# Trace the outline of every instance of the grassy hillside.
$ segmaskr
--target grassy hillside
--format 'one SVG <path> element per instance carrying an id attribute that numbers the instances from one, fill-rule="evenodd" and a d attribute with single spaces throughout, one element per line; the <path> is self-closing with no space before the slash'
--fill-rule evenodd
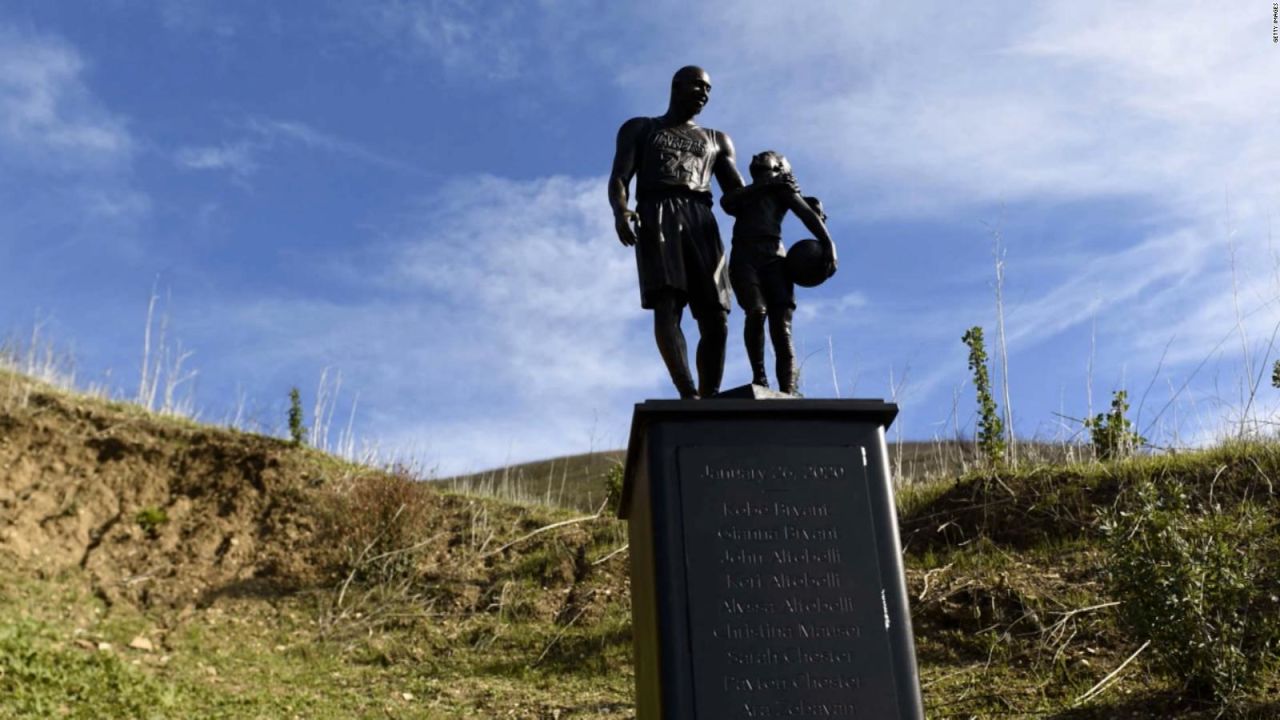
<path id="1" fill-rule="evenodd" d="M 608 556 L 624 542 L 618 522 L 579 520 L 541 533 L 537 529 L 578 516 L 560 509 L 511 504 L 439 491 L 403 477 L 354 466 L 285 442 L 143 413 L 136 408 L 73 395 L 8 374 L 0 375 L 0 717 L 424 717 L 549 717 L 571 711 L 585 717 L 622 717 L 629 685 L 625 554 Z"/>
<path id="2" fill-rule="evenodd" d="M 606 494 L 602 478 L 610 468 L 625 461 L 625 450 L 613 450 L 561 457 L 509 466 L 476 473 L 438 480 L 443 487 L 456 491 L 515 500 L 522 502 L 571 508 L 591 512 L 598 509 Z"/>
<path id="3" fill-rule="evenodd" d="M 478 497 L 347 463 L 283 441 L 190 423 L 56 390 L 19 376 L 0 373 L 0 717 L 451 718 L 629 718 L 631 685 L 629 601 L 622 523 L 578 511 Z M 1157 670 L 1155 649 L 1144 644 L 1123 622 L 1109 583 L 1105 523 L 1112 508 L 1127 508 L 1134 488 L 1156 478 L 1220 514 L 1248 502 L 1274 526 L 1278 511 L 1271 481 L 1280 478 L 1280 452 L 1274 445 L 1240 445 L 1211 451 L 1109 464 L 1049 465 L 913 485 L 898 498 L 925 700 L 930 718 L 1212 718 L 1218 711 Z M 1271 668 L 1239 704 L 1242 715 L 1280 718 L 1280 679 Z M 591 485 L 593 471 L 564 464 L 529 468 L 525 475 Z M 1088 691 L 1119 668 L 1123 669 L 1091 696 Z"/>
<path id="4" fill-rule="evenodd" d="M 602 479 L 608 469 L 625 461 L 625 448 L 547 459 L 437 480 L 443 487 L 456 491 L 592 512 L 598 509 L 606 494 Z M 890 467 L 899 485 L 928 484 L 961 476 L 975 466 L 976 453 L 972 443 L 953 441 L 905 441 L 889 443 Z M 1063 463 L 1089 454 L 1083 447 L 1041 442 L 1025 442 L 1020 447 L 1022 455 L 1034 464 Z"/>

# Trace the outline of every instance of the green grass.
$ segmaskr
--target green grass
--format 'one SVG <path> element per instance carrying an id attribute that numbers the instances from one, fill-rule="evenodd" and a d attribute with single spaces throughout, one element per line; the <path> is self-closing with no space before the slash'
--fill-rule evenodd
<path id="1" fill-rule="evenodd" d="M 579 717 L 618 718 L 630 690 L 629 616 L 616 605 L 587 624 L 522 620 L 503 613 L 478 613 L 452 617 L 406 612 L 400 624 L 371 634 L 332 628 L 322 634 L 316 624 L 318 595 L 288 596 L 268 605 L 257 601 L 207 609 L 168 625 L 125 607 L 108 608 L 81 588 L 85 579 L 75 572 L 39 581 L 4 573 L 0 595 L 0 718 L 301 718 L 338 719 L 369 717 L 426 718 L 503 716 L 511 707 L 524 709 L 512 717 L 540 717 L 559 709 Z M 149 652 L 128 647 L 139 634 L 152 638 L 156 648 Z"/>
<path id="2" fill-rule="evenodd" d="M 177 691 L 136 668 L 130 666 L 109 650 L 64 647 L 58 643 L 58 635 L 47 626 L 31 621 L 0 620 L 0 697 L 4 698 L 0 710 L 6 717 L 25 718 L 67 717 L 93 719 L 111 717 L 160 718 L 171 716 L 180 704 Z"/>

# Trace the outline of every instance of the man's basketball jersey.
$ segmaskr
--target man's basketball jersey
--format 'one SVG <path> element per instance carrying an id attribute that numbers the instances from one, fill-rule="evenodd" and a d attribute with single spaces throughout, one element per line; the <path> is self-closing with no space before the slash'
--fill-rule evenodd
<path id="1" fill-rule="evenodd" d="M 649 120 L 648 130 L 641 135 L 637 156 L 637 198 L 642 199 L 650 195 L 656 196 L 676 192 L 706 193 L 710 197 L 713 170 L 720 148 L 714 131 L 694 126 L 664 127 L 658 118 Z"/>

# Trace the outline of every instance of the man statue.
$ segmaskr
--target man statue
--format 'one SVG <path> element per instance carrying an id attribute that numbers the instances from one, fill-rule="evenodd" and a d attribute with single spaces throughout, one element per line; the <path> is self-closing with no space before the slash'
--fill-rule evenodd
<path id="1" fill-rule="evenodd" d="M 723 373 L 730 295 L 728 273 L 718 226 L 712 212 L 711 178 L 713 174 L 724 194 L 744 187 L 735 163 L 733 144 L 727 134 L 695 125 L 694 118 L 708 102 L 711 86 L 708 74 L 700 67 L 686 66 L 673 75 L 668 109 L 662 117 L 634 117 L 621 125 L 608 188 L 617 234 L 623 245 L 635 247 L 642 307 L 653 310 L 656 344 L 681 398 L 710 397 L 718 392 Z M 688 365 L 686 341 L 680 322 L 686 304 L 697 322 L 700 335 L 696 355 L 698 379 L 696 386 Z M 636 210 L 628 209 L 629 184 L 636 177 Z"/>

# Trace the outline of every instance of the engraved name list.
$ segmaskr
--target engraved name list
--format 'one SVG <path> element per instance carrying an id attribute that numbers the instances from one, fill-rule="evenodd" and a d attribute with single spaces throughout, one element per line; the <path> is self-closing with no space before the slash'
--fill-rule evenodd
<path id="1" fill-rule="evenodd" d="M 700 717 L 877 718 L 876 689 L 866 684 L 888 660 L 880 577 L 860 447 L 808 448 L 755 447 L 751 448 L 684 448 L 680 457 L 686 544 L 686 570 L 691 590 L 691 641 Z"/>

